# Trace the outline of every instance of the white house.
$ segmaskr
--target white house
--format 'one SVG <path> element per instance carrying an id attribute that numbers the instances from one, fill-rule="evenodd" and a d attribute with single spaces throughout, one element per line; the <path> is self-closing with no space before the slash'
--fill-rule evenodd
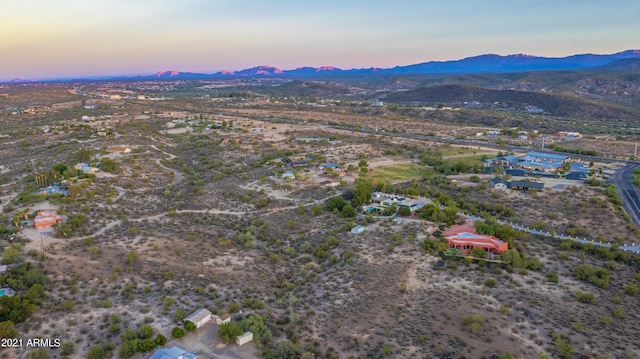
<path id="1" fill-rule="evenodd" d="M 295 179 L 295 174 L 291 171 L 286 171 L 282 174 L 282 178 L 285 179 L 289 178 L 291 179 Z"/>
<path id="2" fill-rule="evenodd" d="M 90 166 L 89 164 L 85 163 L 79 163 L 75 165 L 75 168 L 80 171 L 86 173 L 94 174 L 98 172 L 99 170 L 98 168 Z"/>
<path id="3" fill-rule="evenodd" d="M 243 334 L 239 336 L 237 336 L 236 342 L 238 345 L 242 345 L 247 343 L 253 340 L 253 333 L 249 331 L 248 331 Z"/>
<path id="4" fill-rule="evenodd" d="M 359 234 L 363 232 L 364 231 L 364 227 L 361 225 L 357 225 L 359 226 L 356 226 L 351 229 L 351 233 L 355 234 Z"/>
<path id="5" fill-rule="evenodd" d="M 186 318 L 185 317 L 184 322 L 189 321 L 193 322 L 196 326 L 196 328 L 199 328 L 210 321 L 212 316 L 212 313 L 206 309 L 200 309 L 190 315 Z"/>

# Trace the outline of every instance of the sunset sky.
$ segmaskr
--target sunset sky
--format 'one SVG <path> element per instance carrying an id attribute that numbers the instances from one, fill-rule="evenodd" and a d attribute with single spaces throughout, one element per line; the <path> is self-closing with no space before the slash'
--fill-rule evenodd
<path id="1" fill-rule="evenodd" d="M 332 66 L 348 68 L 388 67 L 438 60 L 458 59 L 487 53 L 506 54 L 523 53 L 541 56 L 558 57 L 579 53 L 610 53 L 640 48 L 640 0 L 451 0 L 447 1 L 417 0 L 380 1 L 376 0 L 327 0 L 314 2 L 301 0 L 31 0 L 0 0 L 0 80 L 62 78 L 113 75 L 149 74 L 161 70 L 174 70 L 209 73 L 266 65 L 287 69 L 305 66 Z"/>

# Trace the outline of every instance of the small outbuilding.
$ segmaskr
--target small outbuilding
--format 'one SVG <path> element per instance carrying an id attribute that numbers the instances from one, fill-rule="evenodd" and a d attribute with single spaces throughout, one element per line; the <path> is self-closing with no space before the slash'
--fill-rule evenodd
<path id="1" fill-rule="evenodd" d="M 236 341 L 236 342 L 238 345 L 242 345 L 247 343 L 253 340 L 253 333 L 249 331 L 248 331 L 243 334 L 239 336 L 237 336 Z"/>
<path id="2" fill-rule="evenodd" d="M 198 310 L 190 315 L 186 318 L 184 320 L 185 322 L 189 321 L 193 322 L 196 326 L 196 328 L 199 328 L 210 321 L 211 319 L 212 313 L 206 309 L 203 308 Z"/>
<path id="3" fill-rule="evenodd" d="M 231 317 L 229 313 L 226 313 L 222 315 L 218 317 L 218 316 L 215 317 L 216 321 L 216 324 L 219 325 L 232 322 L 231 321 Z"/>
<path id="4" fill-rule="evenodd" d="M 364 227 L 361 225 L 357 225 L 359 226 L 356 226 L 351 229 L 351 233 L 356 234 L 360 234 L 364 231 Z"/>
<path id="5" fill-rule="evenodd" d="M 507 190 L 507 189 L 509 186 L 509 182 L 502 179 L 503 178 L 495 177 L 490 181 L 494 186 L 495 189 L 502 190 Z"/>
<path id="6" fill-rule="evenodd" d="M 285 179 L 289 178 L 291 179 L 295 179 L 295 174 L 291 171 L 286 171 L 282 174 L 282 178 Z"/>

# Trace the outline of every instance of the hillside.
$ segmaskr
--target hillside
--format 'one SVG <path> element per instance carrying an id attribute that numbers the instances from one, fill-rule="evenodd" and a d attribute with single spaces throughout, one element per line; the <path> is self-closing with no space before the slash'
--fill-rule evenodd
<path id="1" fill-rule="evenodd" d="M 411 102 L 420 102 L 428 104 L 439 103 L 462 105 L 473 102 L 493 106 L 523 110 L 528 106 L 534 106 L 543 110 L 547 113 L 558 116 L 581 117 L 592 117 L 626 119 L 634 119 L 640 116 L 640 110 L 627 106 L 617 104 L 605 103 L 562 94 L 552 94 L 533 91 L 505 90 L 498 90 L 463 84 L 448 84 L 427 87 L 423 87 L 408 91 L 389 93 L 385 101 L 402 103 Z"/>

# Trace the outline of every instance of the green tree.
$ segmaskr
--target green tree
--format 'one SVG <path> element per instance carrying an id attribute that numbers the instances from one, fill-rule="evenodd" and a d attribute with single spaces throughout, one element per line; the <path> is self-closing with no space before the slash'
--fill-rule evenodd
<path id="1" fill-rule="evenodd" d="M 143 325 L 139 328 L 138 333 L 138 338 L 141 339 L 147 339 L 152 337 L 153 335 L 153 327 L 147 324 L 148 325 Z"/>
<path id="2" fill-rule="evenodd" d="M 179 309 L 178 309 L 174 315 L 174 320 L 179 323 L 182 322 L 187 315 L 185 310 L 181 308 Z"/>
<path id="3" fill-rule="evenodd" d="M 11 248 L 6 248 L 2 253 L 2 257 L 0 261 L 0 263 L 5 264 L 12 264 L 17 263 L 21 260 L 22 256 L 21 257 L 21 252 L 18 248 L 14 247 L 9 247 Z"/>
<path id="4" fill-rule="evenodd" d="M 185 332 L 182 328 L 178 327 L 174 327 L 172 330 L 172 337 L 175 338 L 180 338 L 184 337 L 185 333 Z"/>
<path id="5" fill-rule="evenodd" d="M 484 258 L 486 254 L 485 250 L 479 247 L 474 247 L 471 252 L 474 257 L 480 258 Z"/>
<path id="6" fill-rule="evenodd" d="M 165 336 L 160 333 L 159 332 L 156 336 L 155 341 L 157 345 L 157 346 L 161 346 L 165 345 L 168 341 L 168 340 Z"/>
<path id="7" fill-rule="evenodd" d="M 155 340 L 150 338 L 138 342 L 137 352 L 147 352 L 152 350 L 156 348 L 157 344 Z"/>
<path id="8" fill-rule="evenodd" d="M 237 336 L 242 335 L 243 331 L 241 327 L 235 322 L 228 323 L 224 323 L 220 325 L 218 332 L 218 338 L 222 340 L 226 344 L 235 342 Z"/>
<path id="9" fill-rule="evenodd" d="M 328 199 L 325 205 L 325 208 L 330 211 L 336 210 L 341 211 L 346 204 L 346 202 L 342 196 L 336 196 Z"/>
<path id="10" fill-rule="evenodd" d="M 74 159 L 80 162 L 86 163 L 90 162 L 92 157 L 94 153 L 94 151 L 89 149 L 79 149 L 75 154 Z"/>
<path id="11" fill-rule="evenodd" d="M 119 353 L 120 358 L 128 358 L 132 356 L 137 352 L 138 348 L 138 342 L 137 338 L 132 340 L 128 340 L 124 342 L 123 343 L 120 348 Z"/>
<path id="12" fill-rule="evenodd" d="M 354 207 L 359 207 L 362 205 L 367 204 L 371 201 L 372 185 L 370 181 L 359 178 L 355 180 L 356 186 L 353 191 L 352 203 Z"/>
<path id="13" fill-rule="evenodd" d="M 346 218 L 351 218 L 356 216 L 356 212 L 354 208 L 349 204 L 346 204 L 343 208 L 341 212 L 342 212 L 342 216 Z"/>
<path id="14" fill-rule="evenodd" d="M 185 329 L 188 331 L 192 331 L 196 329 L 196 324 L 191 321 L 186 321 L 184 325 Z"/>

